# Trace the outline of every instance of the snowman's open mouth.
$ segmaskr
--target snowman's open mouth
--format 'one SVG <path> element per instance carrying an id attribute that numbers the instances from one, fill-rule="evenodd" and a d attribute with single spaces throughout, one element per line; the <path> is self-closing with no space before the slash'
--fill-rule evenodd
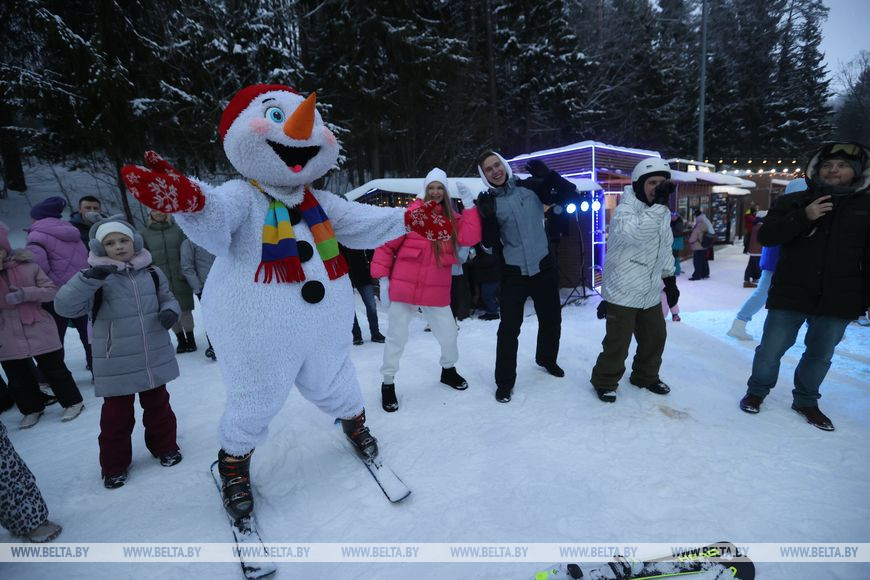
<path id="1" fill-rule="evenodd" d="M 301 172 L 307 162 L 318 154 L 320 150 L 320 146 L 300 147 L 291 147 L 267 139 L 267 142 L 273 150 L 290 169 L 295 173 Z"/>

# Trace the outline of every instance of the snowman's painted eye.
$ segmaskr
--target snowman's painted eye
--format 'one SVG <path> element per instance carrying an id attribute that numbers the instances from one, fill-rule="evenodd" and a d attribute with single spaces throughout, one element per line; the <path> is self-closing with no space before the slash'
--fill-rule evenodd
<path id="1" fill-rule="evenodd" d="M 285 121 L 285 117 L 284 113 L 280 108 L 276 107 L 271 107 L 265 111 L 265 116 L 266 118 L 276 123 L 282 123 Z"/>

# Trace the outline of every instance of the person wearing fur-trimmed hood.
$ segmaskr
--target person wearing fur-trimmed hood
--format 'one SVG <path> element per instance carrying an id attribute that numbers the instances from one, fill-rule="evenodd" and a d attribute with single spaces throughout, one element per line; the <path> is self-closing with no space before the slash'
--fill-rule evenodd
<path id="1" fill-rule="evenodd" d="M 505 158 L 493 151 L 485 151 L 478 158 L 477 163 L 480 176 L 487 189 L 477 200 L 483 226 L 482 243 L 488 247 L 499 249 L 504 261 L 500 292 L 500 321 L 497 337 L 495 375 L 496 390 L 495 399 L 503 404 L 510 401 L 516 380 L 518 338 L 524 317 L 523 310 L 528 298 L 532 298 L 539 324 L 535 357 L 535 362 L 553 376 L 563 377 L 565 373 L 557 363 L 561 330 L 561 313 L 558 269 L 549 251 L 549 242 L 544 223 L 544 205 L 564 204 L 569 196 L 576 195 L 576 187 L 538 159 L 529 160 L 527 167 L 532 177 L 527 179 L 516 178 Z"/>
<path id="2" fill-rule="evenodd" d="M 795 370 L 792 408 L 814 426 L 825 431 L 834 431 L 834 424 L 818 407 L 821 384 L 830 366 L 835 348 L 842 338 L 849 323 L 863 314 L 870 305 L 870 149 L 859 143 L 825 143 L 812 157 L 807 167 L 806 190 L 781 196 L 767 214 L 758 238 L 764 246 L 780 245 L 780 253 L 767 298 L 767 313 L 760 345 L 756 348 L 746 394 L 740 402 L 740 409 L 748 413 L 758 413 L 765 398 L 777 383 L 781 357 L 795 343 L 799 329 L 806 323 L 805 350 Z"/>
<path id="3" fill-rule="evenodd" d="M 598 318 L 606 318 L 606 333 L 602 343 L 603 348 L 592 371 L 591 381 L 600 401 L 615 403 L 618 384 L 624 373 L 632 335 L 637 339 L 637 351 L 632 363 L 631 384 L 659 395 L 666 395 L 671 389 L 658 377 L 667 334 L 661 303 L 662 284 L 668 307 L 676 307 L 679 295 L 675 280 L 672 251 L 673 237 L 670 222 L 669 199 L 675 188 L 668 163 L 661 158 L 647 158 L 633 169 L 631 185 L 626 186 L 610 222 L 607 256 L 602 274 L 602 301 L 598 308 Z"/>
<path id="4" fill-rule="evenodd" d="M 371 275 L 380 280 L 382 302 L 389 303 L 389 321 L 381 371 L 383 376 L 382 391 L 382 406 L 387 413 L 398 410 L 394 379 L 399 367 L 399 361 L 408 338 L 408 326 L 420 307 L 441 349 L 441 382 L 457 390 L 464 390 L 469 386 L 454 368 L 459 356 L 457 341 L 458 329 L 450 307 L 451 296 L 452 266 L 458 263 L 458 246 L 471 246 L 480 242 L 481 226 L 477 210 L 468 196 L 463 204 L 467 209 L 460 215 L 454 214 L 448 193 L 448 178 L 443 170 L 434 167 L 426 176 L 422 190 L 410 208 L 420 207 L 424 202 L 435 201 L 443 216 L 455 224 L 454 233 L 448 241 L 429 240 L 419 234 L 411 232 L 377 248 L 371 264 Z"/>
<path id="5" fill-rule="evenodd" d="M 179 369 L 168 331 L 179 318 L 181 308 L 170 290 L 166 275 L 152 264 L 151 254 L 145 249 L 141 235 L 118 215 L 98 222 L 91 227 L 89 268 L 77 274 L 59 290 L 55 303 L 59 311 L 68 316 L 90 315 L 93 323 L 93 371 L 96 396 L 104 398 L 101 413 L 99 443 L 101 469 L 105 488 L 124 486 L 132 459 L 131 437 L 134 425 L 134 401 L 137 393 L 143 410 L 146 448 L 165 466 L 175 465 L 182 459 L 176 439 L 177 421 L 170 404 L 166 384 L 179 376 Z"/>

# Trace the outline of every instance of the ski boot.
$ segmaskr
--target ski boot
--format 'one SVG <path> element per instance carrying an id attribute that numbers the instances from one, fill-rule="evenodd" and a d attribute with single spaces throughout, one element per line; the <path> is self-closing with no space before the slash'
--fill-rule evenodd
<path id="1" fill-rule="evenodd" d="M 253 499 L 250 480 L 250 459 L 253 451 L 241 457 L 231 456 L 221 449 L 218 456 L 218 469 L 222 484 L 221 488 L 224 506 L 231 518 L 236 521 L 251 515 L 253 508 Z"/>
<path id="2" fill-rule="evenodd" d="M 372 460 L 376 458 L 378 453 L 377 439 L 371 435 L 369 429 L 365 424 L 365 409 L 357 416 L 350 419 L 341 419 L 340 421 L 344 432 L 354 445 L 362 457 L 367 460 Z"/>

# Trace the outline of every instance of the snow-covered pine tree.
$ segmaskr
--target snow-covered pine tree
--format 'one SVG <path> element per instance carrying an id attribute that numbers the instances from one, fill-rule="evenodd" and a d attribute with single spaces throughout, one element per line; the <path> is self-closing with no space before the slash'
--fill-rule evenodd
<path id="1" fill-rule="evenodd" d="M 733 0 L 708 0 L 708 32 L 705 130 L 705 151 L 714 157 L 737 156 L 742 147 L 738 140 L 744 126 L 743 120 L 738 117 L 738 103 L 740 96 L 737 79 L 740 66 L 733 51 L 733 29 L 735 22 Z"/>
<path id="2" fill-rule="evenodd" d="M 821 39 L 821 26 L 828 12 L 819 0 L 788 0 L 779 30 L 777 65 L 768 105 L 770 117 L 764 128 L 769 137 L 769 151 L 773 154 L 792 156 L 803 154 L 813 149 L 815 145 L 829 136 L 831 131 L 831 111 L 827 103 L 830 96 L 828 76 L 819 47 Z"/>
<path id="3" fill-rule="evenodd" d="M 655 147 L 667 157 L 678 157 L 693 156 L 697 146 L 697 131 L 693 130 L 697 122 L 699 63 L 699 29 L 691 14 L 693 2 L 685 0 L 660 0 L 654 49 L 661 79 L 661 103 L 656 112 L 659 138 Z"/>
<path id="4" fill-rule="evenodd" d="M 804 99 L 802 108 L 798 108 L 794 117 L 796 124 L 796 132 L 792 146 L 798 150 L 808 153 L 820 143 L 830 138 L 833 130 L 832 109 L 828 103 L 831 96 L 829 75 L 824 62 L 824 55 L 820 49 L 822 37 L 822 27 L 827 16 L 828 9 L 821 0 L 802 0 L 800 8 L 802 22 L 798 34 L 799 51 L 797 57 L 797 69 L 796 90 Z"/>
<path id="5" fill-rule="evenodd" d="M 843 98 L 838 109 L 836 117 L 836 139 L 855 141 L 865 144 L 870 143 L 870 51 L 863 51 L 855 59 L 846 65 L 840 73 L 844 90 Z"/>
<path id="6" fill-rule="evenodd" d="M 584 117 L 589 109 L 587 99 L 589 68 L 585 54 L 579 50 L 576 36 L 568 21 L 568 13 L 563 0 L 551 0 L 534 3 L 509 0 L 493 4 L 493 12 L 496 80 L 499 92 L 498 105 L 500 123 L 499 140 L 504 151 L 514 153 L 547 147 L 577 138 L 584 126 Z"/>

